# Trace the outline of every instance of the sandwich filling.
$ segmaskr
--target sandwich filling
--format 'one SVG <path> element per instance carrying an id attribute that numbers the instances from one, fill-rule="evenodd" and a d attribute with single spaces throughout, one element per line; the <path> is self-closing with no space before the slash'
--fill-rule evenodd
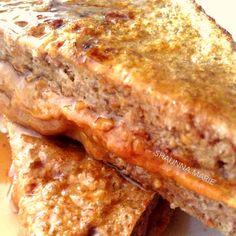
<path id="1" fill-rule="evenodd" d="M 121 177 L 118 173 L 111 168 L 95 160 L 90 158 L 79 144 L 69 144 L 66 140 L 54 139 L 47 139 L 43 137 L 36 136 L 32 136 L 29 131 L 8 122 L 9 137 L 12 153 L 13 162 L 11 170 L 13 180 L 11 190 L 11 194 L 12 200 L 18 209 L 21 228 L 21 235 L 50 235 L 48 234 L 65 235 L 127 235 L 144 236 L 159 235 L 164 229 L 169 221 L 171 213 L 167 203 L 163 201 L 158 201 L 158 197 L 155 193 L 142 190 Z"/>
<path id="2" fill-rule="evenodd" d="M 214 176 L 216 183 L 211 184 L 183 171 L 159 158 L 141 138 L 135 139 L 135 134 L 130 132 L 122 122 L 100 117 L 90 109 L 88 105 L 73 98 L 64 97 L 48 89 L 46 85 L 47 81 L 42 78 L 38 78 L 38 80 L 28 83 L 24 77 L 19 76 L 13 68 L 8 64 L 3 62 L 0 65 L 0 69 L 2 77 L 1 84 L 2 89 L 8 92 L 0 93 L 3 99 L 0 99 L 0 107 L 4 114 L 11 118 L 44 134 L 50 135 L 65 134 L 82 142 L 88 152 L 97 159 L 105 161 L 109 158 L 110 152 L 131 164 L 141 167 L 153 174 L 157 173 L 164 177 L 170 178 L 185 188 L 214 200 L 226 203 L 230 207 L 236 208 L 235 185 L 227 181 L 223 181 Z"/>

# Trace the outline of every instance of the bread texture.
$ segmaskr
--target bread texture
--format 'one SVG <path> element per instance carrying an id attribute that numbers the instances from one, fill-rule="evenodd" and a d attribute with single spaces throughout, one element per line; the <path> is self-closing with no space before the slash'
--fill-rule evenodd
<path id="1" fill-rule="evenodd" d="M 21 1 L 13 0 L 0 2 L 0 43 L 1 49 L 0 110 L 11 119 L 32 128 L 45 135 L 65 134 L 82 142 L 90 155 L 97 159 L 107 161 L 111 158 L 120 158 L 128 164 L 143 168 L 147 173 L 163 176 L 162 181 L 172 181 L 178 186 L 212 201 L 225 204 L 231 209 L 236 209 L 235 187 L 236 181 L 236 111 L 235 107 L 236 97 L 235 91 L 236 81 L 236 55 L 231 36 L 216 24 L 195 2 L 188 0 L 154 0 L 146 1 L 124 0 L 120 1 L 90 0 Z M 195 169 L 215 180 L 213 185 L 186 172 L 174 167 L 157 157 L 156 153 L 162 153 Z"/>
<path id="2" fill-rule="evenodd" d="M 126 235 L 141 236 L 161 235 L 168 223 L 171 215 L 171 211 L 167 203 L 160 199 L 154 192 L 142 190 L 124 179 L 111 168 L 89 157 L 81 146 L 70 144 L 64 140 L 50 140 L 31 133 L 14 124 L 9 123 L 8 127 L 13 160 L 11 171 L 13 180 L 12 183 L 11 194 L 12 200 L 18 210 L 21 228 L 21 235 L 108 235 Z M 156 219 L 151 218 L 153 214 L 157 215 Z"/>
<path id="3" fill-rule="evenodd" d="M 174 209 L 180 207 L 184 211 L 190 214 L 205 224 L 209 227 L 217 228 L 219 230 L 225 235 L 232 236 L 236 236 L 236 230 L 235 226 L 236 220 L 236 212 L 235 208 L 231 208 L 222 202 L 218 202 L 200 195 L 194 192 L 180 186 L 174 181 L 170 179 L 166 179 L 159 175 L 155 175 L 151 174 L 142 168 L 128 164 L 121 159 L 117 158 L 110 158 L 110 164 L 114 167 L 124 176 L 128 176 L 134 180 L 137 184 L 141 184 L 143 188 L 150 189 L 157 191 L 163 198 L 168 200 L 171 204 L 169 205 Z"/>
<path id="4" fill-rule="evenodd" d="M 122 119 L 130 131 L 139 128 L 138 131 L 146 134 L 155 147 L 162 149 L 168 148 L 178 157 L 185 158 L 203 168 L 214 170 L 222 177 L 234 180 L 235 156 L 236 135 L 235 134 L 236 114 L 234 105 L 235 101 L 235 54 L 230 36 L 225 33 L 190 0 L 140 1 L 65 1 L 29 1 L 25 3 L 13 0 L 1 2 L 0 26 L 1 30 L 1 59 L 9 61 L 19 73 L 27 74 L 30 81 L 43 77 L 52 89 L 62 92 L 63 96 L 75 98 L 75 101 L 83 101 L 100 116 L 113 117 L 116 121 Z"/>

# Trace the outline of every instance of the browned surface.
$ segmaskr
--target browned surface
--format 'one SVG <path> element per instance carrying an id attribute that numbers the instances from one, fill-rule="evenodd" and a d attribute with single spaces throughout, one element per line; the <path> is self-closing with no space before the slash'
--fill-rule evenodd
<path id="1" fill-rule="evenodd" d="M 118 171 L 124 175 L 127 175 L 134 179 L 139 183 L 140 183 L 147 189 L 153 189 L 159 192 L 161 196 L 171 202 L 171 207 L 175 208 L 180 207 L 184 211 L 193 216 L 201 221 L 209 227 L 214 227 L 221 231 L 224 235 L 231 236 L 235 236 L 236 232 L 236 208 L 231 208 L 222 202 L 212 200 L 187 189 L 182 187 L 173 180 L 164 178 L 160 176 L 150 174 L 142 168 L 132 165 L 125 163 L 122 159 L 118 158 L 115 159 L 111 158 L 109 162 L 118 167 Z M 171 235 L 175 235 L 173 231 Z M 199 234 L 204 235 L 204 232 Z"/>
<path id="2" fill-rule="evenodd" d="M 76 101 L 83 100 L 94 110 L 98 110 L 97 114 L 124 120 L 130 130 L 137 130 L 137 136 L 141 136 L 145 141 L 149 141 L 152 151 L 157 149 L 170 150 L 175 157 L 205 169 L 216 171 L 216 175 L 231 180 L 236 180 L 235 169 L 236 165 L 235 156 L 236 137 L 235 132 L 235 54 L 230 36 L 224 32 L 189 0 L 179 1 L 168 0 L 162 1 L 150 1 L 143 3 L 130 0 L 117 1 L 63 1 L 57 0 L 44 2 L 32 1 L 25 3 L 15 0 L 1 2 L 0 26 L 2 33 L 2 52 L 1 59 L 10 61 L 19 73 L 26 75 L 28 82 L 40 78 L 50 80 L 49 84 L 43 82 L 39 85 L 38 89 L 48 86 L 66 96 L 73 97 Z M 24 101 L 24 105 L 31 107 L 33 115 L 46 119 L 52 118 L 45 107 L 41 108 Z M 115 152 L 114 148 L 110 147 L 109 152 Z M 16 43 L 16 37 L 21 39 Z"/>
<path id="3" fill-rule="evenodd" d="M 11 163 L 11 153 L 8 141 L 6 135 L 5 135 L 0 132 L 0 161 L 1 165 L 0 172 L 0 183 L 5 183 L 9 181 L 8 173 Z"/>
<path id="4" fill-rule="evenodd" d="M 9 204 L 8 191 L 9 193 L 10 183 L 10 179 L 8 175 L 8 171 L 10 167 L 11 162 L 11 158 L 9 145 L 8 140 L 6 136 L 0 132 L 0 234 L 6 236 L 16 236 L 18 232 L 18 224 L 17 215 L 13 213 L 11 208 Z"/>
<path id="5" fill-rule="evenodd" d="M 155 206 L 154 192 L 144 192 L 137 187 L 124 180 L 113 170 L 100 163 L 89 158 L 81 148 L 66 144 L 65 141 L 52 141 L 29 136 L 21 129 L 11 126 L 10 131 L 10 140 L 13 156 L 13 165 L 14 175 L 12 193 L 13 200 L 19 208 L 19 214 L 23 235 L 41 234 L 46 235 L 65 235 L 89 235 L 98 231 L 101 235 L 129 235 L 134 231 L 134 235 L 145 235 L 146 227 L 149 215 Z M 158 230 L 163 231 L 164 227 L 169 222 L 160 220 L 171 215 L 167 208 L 166 213 L 162 209 L 160 212 L 159 226 L 153 223 L 149 229 L 155 230 L 158 236 Z M 135 227 L 141 217 L 142 221 L 141 228 Z M 148 212 L 147 216 L 143 215 L 147 207 Z"/>
<path id="6" fill-rule="evenodd" d="M 9 61 L 23 79 L 13 83 L 1 78 L 0 87 L 4 93 L 0 101 L 8 116 L 45 134 L 65 133 L 83 141 L 94 157 L 105 160 L 109 154 L 121 157 L 125 161 L 142 167 L 151 172 L 159 173 L 187 189 L 214 200 L 223 202 L 232 207 L 236 206 L 235 195 L 236 163 L 235 159 L 236 133 L 235 88 L 235 52 L 233 51 L 231 38 L 220 29 L 200 11 L 196 10 L 196 6 L 187 0 L 145 1 L 103 1 L 51 1 L 42 7 L 41 2 L 30 1 L 22 4 L 18 1 L 2 2 L 2 12 L 0 16 L 0 26 L 2 30 L 2 50 L 1 59 Z M 157 149 L 211 174 L 220 181 L 212 187 L 190 175 L 178 171 L 156 159 L 154 154 Z M 97 122 L 98 118 L 107 119 L 103 126 Z M 32 19 L 24 25 L 21 21 L 29 18 L 28 11 Z M 100 145 L 96 148 L 93 147 L 93 142 Z M 25 14 L 18 14 L 21 10 Z"/>
<path id="7" fill-rule="evenodd" d="M 44 134 L 56 134 L 64 132 L 69 136 L 81 141 L 85 146 L 86 150 L 94 157 L 98 159 L 106 160 L 109 154 L 108 150 L 113 150 L 114 154 L 121 157 L 128 162 L 135 165 L 140 166 L 154 173 L 159 173 L 163 176 L 172 179 L 181 185 L 193 191 L 203 195 L 211 199 L 224 202 L 232 207 L 236 206 L 234 185 L 227 181 L 218 179 L 218 176 L 212 175 L 218 181 L 212 185 L 192 175 L 178 169 L 157 158 L 155 154 L 148 149 L 150 145 L 139 136 L 128 130 L 126 126 L 122 121 L 110 130 L 111 124 L 114 125 L 111 119 L 99 118 L 95 112 L 85 106 L 80 111 L 72 98 L 61 97 L 57 94 L 49 90 L 45 87 L 39 89 L 42 81 L 40 80 L 30 83 L 30 86 L 25 86 L 23 91 L 20 89 L 22 85 L 24 86 L 26 82 L 19 78 L 9 65 L 3 62 L 0 66 L 1 67 L 3 82 L 8 83 L 17 87 L 20 86 L 18 90 L 14 90 L 14 95 L 11 100 L 11 104 L 8 108 L 4 103 L 4 99 L 0 101 L 0 105 L 5 113 L 12 119 L 31 127 Z M 28 99 L 23 101 L 34 106 L 38 109 L 30 111 L 28 107 L 22 106 L 22 99 L 26 93 Z M 167 151 L 166 155 L 170 155 Z M 35 94 L 38 89 L 40 90 Z M 212 174 L 210 171 L 208 174 Z"/>
<path id="8" fill-rule="evenodd" d="M 195 109 L 208 109 L 208 112 L 213 112 L 235 123 L 234 108 L 232 101 L 235 97 L 233 86 L 235 84 L 234 63 L 235 56 L 232 51 L 229 35 L 223 34 L 221 30 L 201 12 L 196 11 L 196 6 L 187 0 L 181 1 L 157 1 L 139 2 L 130 0 L 116 1 L 95 1 L 63 0 L 39 1 L 32 0 L 25 2 L 14 0 L 9 1 L 1 1 L 1 26 L 3 31 L 12 35 L 16 33 L 20 35 L 22 39 L 20 46 L 25 43 L 32 49 L 39 53 L 48 53 L 54 60 L 58 56 L 62 56 L 66 61 L 74 64 L 88 66 L 91 71 L 95 71 L 99 74 L 106 70 L 105 75 L 110 77 L 116 83 L 118 78 L 127 84 L 132 84 L 135 90 L 141 86 L 145 86 L 142 90 L 149 88 L 154 96 L 166 95 L 183 100 L 185 105 L 201 102 Z M 206 88 L 212 96 L 206 97 Z M 200 20 L 204 20 L 205 28 L 202 27 Z M 41 46 L 37 49 L 35 43 L 39 42 Z M 204 48 L 205 43 L 209 43 L 209 48 Z M 174 31 L 181 26 L 184 30 Z M 19 10 L 25 13 L 27 15 L 20 15 Z M 167 11 L 168 16 L 164 15 L 163 11 Z M 25 40 L 32 39 L 32 44 Z M 224 108 L 228 113 L 222 114 Z M 13 24 L 7 26 L 4 22 Z M 43 34 L 39 36 L 40 28 Z M 17 57 L 19 52 L 14 51 Z M 222 90 L 222 83 L 225 84 Z M 192 13 L 192 18 L 188 15 Z M 121 72 L 123 75 L 120 79 Z M 30 14 L 31 18 L 27 18 Z M 25 24 L 21 23 L 25 20 Z"/>

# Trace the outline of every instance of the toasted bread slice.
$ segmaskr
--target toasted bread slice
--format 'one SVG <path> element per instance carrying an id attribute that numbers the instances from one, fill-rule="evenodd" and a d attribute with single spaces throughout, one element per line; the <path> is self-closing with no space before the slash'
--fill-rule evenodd
<path id="1" fill-rule="evenodd" d="M 26 1 L 13 0 L 0 2 L 0 42 L 1 48 L 0 59 L 7 62 L 1 63 L 0 96 L 0 108 L 9 117 L 46 135 L 65 134 L 81 141 L 90 155 L 98 159 L 115 163 L 118 157 L 125 161 L 127 165 L 131 164 L 142 168 L 149 174 L 160 176 L 164 185 L 170 181 L 179 188 L 217 204 L 223 204 L 229 210 L 225 214 L 230 218 L 229 227 L 222 226 L 219 217 L 213 218 L 210 210 L 196 206 L 197 216 L 206 222 L 212 221 L 214 226 L 221 228 L 226 232 L 234 232 L 236 201 L 235 185 L 236 181 L 236 112 L 235 108 L 236 58 L 232 38 L 209 17 L 191 0 L 158 0 L 143 1 L 125 0 L 119 1 L 77 0 Z M 159 154 L 170 156 L 216 181 L 209 182 L 190 173 L 183 171 L 159 158 Z"/>
<path id="2" fill-rule="evenodd" d="M 153 192 L 149 192 L 142 190 L 125 180 L 111 168 L 90 158 L 84 151 L 82 147 L 69 144 L 64 140 L 48 140 L 42 137 L 34 136 L 20 127 L 9 123 L 8 125 L 13 161 L 11 172 L 13 173 L 13 181 L 11 191 L 12 200 L 19 211 L 19 215 L 21 226 L 21 235 L 117 235 L 123 236 L 126 235 L 160 235 L 168 224 L 171 211 L 167 203 L 160 200 Z M 153 218 L 153 214 L 158 217 Z M 150 218 L 153 222 L 148 222 Z"/>

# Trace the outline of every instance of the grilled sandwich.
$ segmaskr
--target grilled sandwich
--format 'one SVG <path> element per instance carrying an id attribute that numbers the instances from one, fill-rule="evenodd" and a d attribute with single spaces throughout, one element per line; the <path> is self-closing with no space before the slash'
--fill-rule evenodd
<path id="1" fill-rule="evenodd" d="M 11 199 L 19 215 L 20 225 L 20 235 L 62 235 L 73 236 L 94 235 L 108 236 L 112 235 L 123 236 L 158 236 L 163 232 L 169 221 L 172 212 L 169 207 L 168 203 L 160 199 L 154 192 L 141 190 L 138 186 L 131 183 L 123 178 L 111 168 L 89 157 L 81 146 L 70 144 L 64 140 L 49 140 L 33 133 L 26 130 L 14 124 L 8 123 L 8 129 L 13 161 L 11 169 L 12 178 Z"/>
<path id="2" fill-rule="evenodd" d="M 88 152 L 92 157 L 115 166 L 148 188 L 159 192 L 172 203 L 211 226 L 218 228 L 227 235 L 236 235 L 236 111 L 235 107 L 236 65 L 235 45 L 230 35 L 220 27 L 192 0 L 152 0 L 148 1 L 124 0 L 119 1 L 97 0 L 31 0 L 27 1 L 11 0 L 0 2 L 0 60 L 0 110 L 10 118 L 45 135 L 64 134 L 82 142 Z"/>

